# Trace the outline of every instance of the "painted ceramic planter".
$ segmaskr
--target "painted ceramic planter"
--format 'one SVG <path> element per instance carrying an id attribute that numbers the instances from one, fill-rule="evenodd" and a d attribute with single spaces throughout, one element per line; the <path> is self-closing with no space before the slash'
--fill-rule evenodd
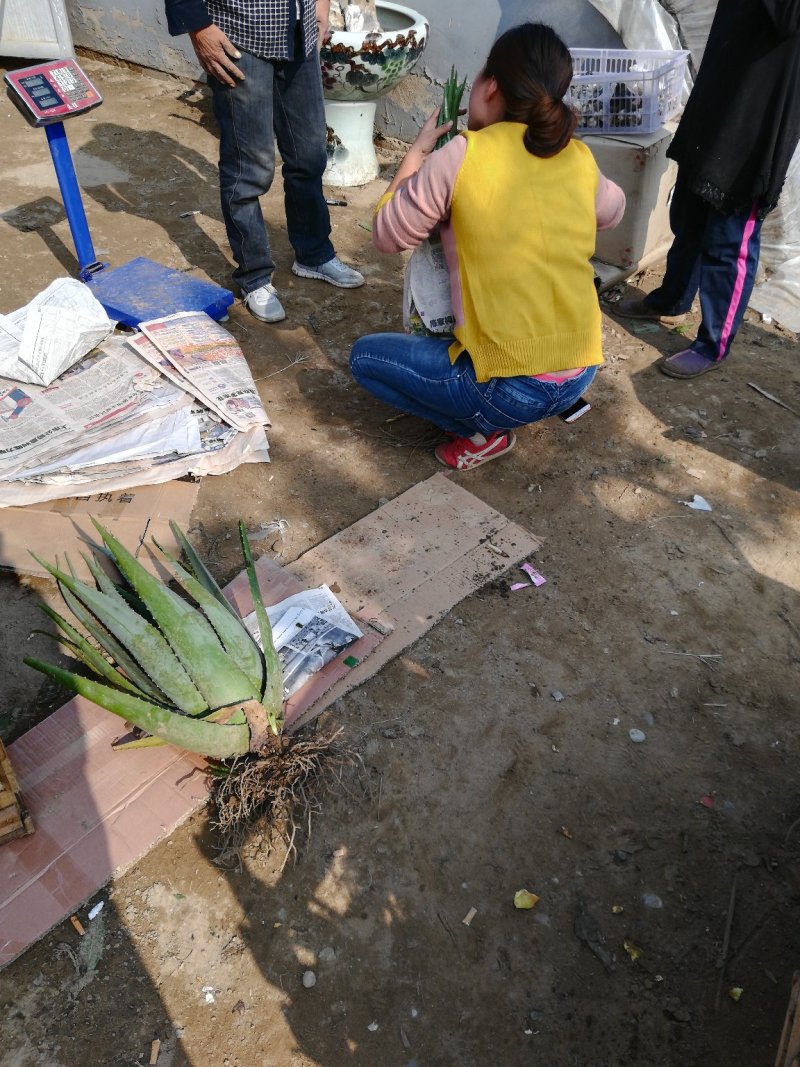
<path id="1" fill-rule="evenodd" d="M 321 48 L 320 57 L 325 99 L 332 101 L 363 101 L 377 98 L 388 91 L 410 72 L 424 50 L 428 38 L 429 24 L 421 14 L 400 4 L 378 1 L 376 7 L 382 30 L 378 32 L 356 33 L 337 30 L 331 32 Z"/>

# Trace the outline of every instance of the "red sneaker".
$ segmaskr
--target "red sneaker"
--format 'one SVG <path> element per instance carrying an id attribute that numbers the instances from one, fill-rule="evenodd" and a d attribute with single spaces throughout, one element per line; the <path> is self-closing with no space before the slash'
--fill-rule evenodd
<path id="1" fill-rule="evenodd" d="M 469 470 L 501 456 L 511 450 L 515 446 L 516 436 L 510 431 L 492 433 L 488 438 L 476 433 L 473 438 L 455 437 L 435 448 L 435 456 L 443 464 L 459 471 Z M 480 439 L 477 443 L 475 437 Z"/>

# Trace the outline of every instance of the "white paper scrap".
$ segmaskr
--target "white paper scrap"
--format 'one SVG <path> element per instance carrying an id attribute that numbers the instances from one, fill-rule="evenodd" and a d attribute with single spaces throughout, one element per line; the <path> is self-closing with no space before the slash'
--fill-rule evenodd
<path id="1" fill-rule="evenodd" d="M 691 501 L 682 500 L 678 502 L 692 509 L 710 512 L 713 510 L 712 507 L 705 498 L 698 494 L 695 493 Z"/>

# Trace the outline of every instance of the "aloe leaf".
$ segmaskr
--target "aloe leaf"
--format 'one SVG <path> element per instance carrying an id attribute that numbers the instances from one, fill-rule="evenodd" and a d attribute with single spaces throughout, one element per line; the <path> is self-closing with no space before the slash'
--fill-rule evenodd
<path id="1" fill-rule="evenodd" d="M 40 605 L 43 612 L 56 623 L 66 636 L 60 639 L 65 642 L 73 649 L 75 653 L 94 673 L 103 678 L 111 684 L 133 693 L 143 699 L 148 695 L 139 689 L 99 653 L 89 641 L 55 610 L 46 605 Z"/>
<path id="2" fill-rule="evenodd" d="M 61 595 L 73 614 L 100 646 L 113 660 L 124 674 L 150 699 L 163 703 L 169 703 L 168 699 L 152 682 L 125 648 L 116 639 L 66 587 L 59 583 Z"/>
<path id="3" fill-rule="evenodd" d="M 114 555 L 116 564 L 158 623 L 159 628 L 209 707 L 213 708 L 257 698 L 259 691 L 224 648 L 208 620 L 186 600 L 145 569 L 125 547 L 93 518 L 93 523 Z"/>
<path id="4" fill-rule="evenodd" d="M 240 520 L 239 525 L 240 539 L 247 572 L 250 590 L 261 640 L 266 666 L 264 689 L 260 696 L 269 716 L 275 716 L 275 725 L 270 724 L 276 734 L 279 732 L 278 723 L 282 729 L 283 721 L 279 717 L 283 704 L 283 693 L 282 670 L 274 644 L 271 625 L 262 598 L 249 542 L 244 524 Z"/>
<path id="5" fill-rule="evenodd" d="M 65 687 L 139 727 L 156 738 L 201 755 L 223 759 L 246 754 L 249 748 L 249 728 L 245 725 L 220 724 L 180 714 L 149 703 L 134 696 L 30 657 L 25 657 L 25 664 L 49 676 Z"/>
<path id="6" fill-rule="evenodd" d="M 184 555 L 195 578 L 232 614 L 238 619 L 238 616 L 203 561 L 199 557 L 181 529 L 174 521 L 170 521 L 170 527 Z"/>
<path id="7" fill-rule="evenodd" d="M 157 623 L 145 604 L 129 586 L 116 582 L 108 576 L 97 559 L 82 554 L 85 562 L 101 591 L 110 596 L 117 596 L 126 603 L 143 618 L 152 625 L 157 627 Z M 106 556 L 116 564 L 111 553 L 104 549 Z"/>
<path id="8" fill-rule="evenodd" d="M 119 588 L 103 569 L 97 560 L 93 557 L 85 553 L 81 553 L 82 557 L 97 585 L 99 590 L 107 594 L 119 594 Z M 70 567 L 73 577 L 78 577 Z"/>
<path id="9" fill-rule="evenodd" d="M 149 748 L 162 746 L 168 743 L 166 740 L 150 735 L 145 736 L 128 741 L 112 741 L 112 749 L 115 751 Z"/>
<path id="10" fill-rule="evenodd" d="M 264 657 L 260 649 L 239 617 L 232 614 L 221 605 L 214 596 L 165 549 L 154 540 L 156 546 L 171 566 L 175 578 L 182 587 L 199 605 L 228 653 L 247 677 L 256 692 L 260 695 L 263 690 L 265 671 Z"/>
<path id="11" fill-rule="evenodd" d="M 194 715 L 206 710 L 208 704 L 162 634 L 142 618 L 119 597 L 109 596 L 55 568 L 38 557 L 34 557 L 63 585 L 79 599 L 92 613 L 128 650 L 155 684 L 181 711 Z M 219 703 L 229 703 L 233 700 L 224 700 Z"/>
<path id="12" fill-rule="evenodd" d="M 247 723 L 247 719 L 242 709 L 238 708 L 231 713 L 229 708 L 218 709 L 206 716 L 203 716 L 204 721 L 216 722 L 223 721 L 228 724 L 238 725 Z"/>

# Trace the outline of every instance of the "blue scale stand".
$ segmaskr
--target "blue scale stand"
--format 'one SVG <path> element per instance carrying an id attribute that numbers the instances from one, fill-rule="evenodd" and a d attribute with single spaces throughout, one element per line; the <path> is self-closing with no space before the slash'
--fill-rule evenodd
<path id="1" fill-rule="evenodd" d="M 231 292 L 215 284 L 194 278 L 141 257 L 115 268 L 97 261 L 64 127 L 64 121 L 101 105 L 102 97 L 74 59 L 60 59 L 7 73 L 4 77 L 9 97 L 32 126 L 44 127 L 79 264 L 79 274 L 111 318 L 134 329 L 139 323 L 181 311 L 203 311 L 217 321 L 225 319 L 234 298 Z"/>

